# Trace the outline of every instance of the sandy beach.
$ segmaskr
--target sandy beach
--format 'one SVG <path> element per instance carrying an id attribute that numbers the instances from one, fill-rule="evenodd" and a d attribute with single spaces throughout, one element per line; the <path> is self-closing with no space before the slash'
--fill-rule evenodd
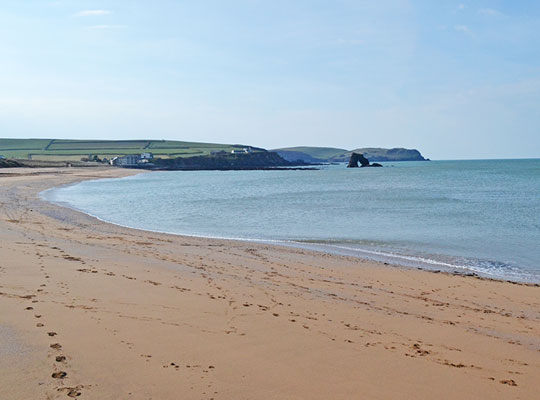
<path id="1" fill-rule="evenodd" d="M 81 398 L 86 399 L 483 399 L 537 399 L 540 370 L 540 287 L 401 268 L 354 258 L 246 242 L 194 238 L 139 231 L 108 224 L 81 213 L 39 200 L 38 193 L 48 188 L 82 180 L 132 175 L 139 171 L 107 168 L 55 169 L 0 169 L 0 400 Z"/>

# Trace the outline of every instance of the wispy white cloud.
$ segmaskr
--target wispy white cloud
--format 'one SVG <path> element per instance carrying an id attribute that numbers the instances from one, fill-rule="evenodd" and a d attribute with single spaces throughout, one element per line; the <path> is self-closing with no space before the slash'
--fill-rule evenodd
<path id="1" fill-rule="evenodd" d="M 101 16 L 108 15 L 112 13 L 111 11 L 107 10 L 84 10 L 75 14 L 76 17 L 82 17 Z"/>
<path id="2" fill-rule="evenodd" d="M 454 28 L 456 31 L 465 33 L 469 33 L 472 31 L 465 25 L 458 25 L 454 26 Z"/>
<path id="3" fill-rule="evenodd" d="M 505 15 L 501 12 L 495 9 L 489 8 L 484 8 L 486 9 L 481 9 L 477 12 L 479 12 L 479 14 L 490 16 L 501 16 Z"/>
<path id="4" fill-rule="evenodd" d="M 457 8 L 459 12 L 460 11 L 465 10 L 466 6 L 464 5 L 466 4 L 460 3 Z"/>

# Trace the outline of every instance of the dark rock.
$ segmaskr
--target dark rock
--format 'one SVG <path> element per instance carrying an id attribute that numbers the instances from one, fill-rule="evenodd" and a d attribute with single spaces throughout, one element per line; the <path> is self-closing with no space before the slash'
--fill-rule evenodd
<path id="1" fill-rule="evenodd" d="M 0 159 L 0 168 L 15 168 L 22 167 L 25 165 L 23 165 L 17 161 L 8 159 Z"/>
<path id="2" fill-rule="evenodd" d="M 377 163 L 370 164 L 368 159 L 361 154 L 355 153 L 353 152 L 349 161 L 347 168 L 357 168 L 358 166 L 359 161 L 361 163 L 360 167 L 382 167 L 382 165 Z"/>
<path id="3" fill-rule="evenodd" d="M 358 166 L 359 161 L 361 165 L 361 167 L 365 167 L 369 166 L 369 160 L 366 158 L 361 154 L 355 153 L 353 152 L 349 161 L 348 168 L 357 168 Z"/>

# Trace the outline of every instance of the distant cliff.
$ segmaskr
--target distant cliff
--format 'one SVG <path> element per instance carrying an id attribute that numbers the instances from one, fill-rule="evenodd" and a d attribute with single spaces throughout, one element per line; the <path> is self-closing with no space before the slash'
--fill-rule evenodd
<path id="1" fill-rule="evenodd" d="M 363 154 L 367 158 L 372 161 L 380 162 L 383 161 L 427 161 L 417 149 L 394 148 L 390 149 L 376 148 L 359 148 L 347 153 L 349 154 L 353 152 Z M 345 160 L 348 158 L 346 156 Z"/>
<path id="2" fill-rule="evenodd" d="M 418 150 L 414 149 L 394 148 L 390 149 L 378 148 L 361 148 L 350 150 L 335 148 L 313 147 L 294 147 L 273 150 L 286 160 L 292 162 L 298 161 L 298 160 L 309 163 L 326 162 L 347 162 L 350 158 L 352 153 L 357 153 L 362 154 L 367 158 L 374 162 L 389 161 L 424 161 L 426 160 Z"/>
<path id="3" fill-rule="evenodd" d="M 146 168 L 165 170 L 238 170 L 261 169 L 280 167 L 290 167 L 296 165 L 303 165 L 303 163 L 295 163 L 287 161 L 274 152 L 266 151 L 260 151 L 251 153 L 237 153 L 235 154 L 223 152 L 211 155 L 182 158 L 154 159 L 151 166 L 145 167 Z"/>

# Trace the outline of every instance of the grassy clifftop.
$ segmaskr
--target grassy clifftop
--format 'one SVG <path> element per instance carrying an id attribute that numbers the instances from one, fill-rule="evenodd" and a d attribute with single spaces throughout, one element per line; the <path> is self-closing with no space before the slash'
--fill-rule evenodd
<path id="1" fill-rule="evenodd" d="M 208 155 L 214 152 L 222 151 L 229 152 L 242 149 L 247 146 L 237 145 L 162 140 L 78 140 L 44 139 L 0 139 L 0 155 L 8 158 L 41 160 L 46 161 L 78 161 L 82 158 L 95 155 L 101 158 L 109 158 L 131 154 L 139 154 L 145 152 L 152 152 L 156 157 L 165 158 L 190 157 Z M 262 150 L 253 148 L 254 151 Z"/>
<path id="2" fill-rule="evenodd" d="M 132 154 L 139 154 L 145 152 L 153 153 L 156 158 L 166 159 L 187 158 L 206 156 L 219 152 L 230 153 L 234 150 L 240 152 L 248 146 L 240 145 L 161 140 L 75 140 L 53 139 L 0 139 L 0 155 L 7 158 L 51 162 L 77 162 L 84 158 L 92 158 L 96 156 L 100 159 L 117 157 Z M 353 150 L 327 147 L 310 147 L 304 146 L 278 149 L 273 150 L 286 160 L 291 162 L 302 161 L 307 163 L 328 162 L 341 162 L 348 161 L 352 152 L 361 153 L 372 162 L 383 161 L 420 161 L 425 159 L 418 150 L 398 148 L 391 149 L 373 148 L 361 148 Z M 266 151 L 259 148 L 250 148 L 256 153 Z"/>

